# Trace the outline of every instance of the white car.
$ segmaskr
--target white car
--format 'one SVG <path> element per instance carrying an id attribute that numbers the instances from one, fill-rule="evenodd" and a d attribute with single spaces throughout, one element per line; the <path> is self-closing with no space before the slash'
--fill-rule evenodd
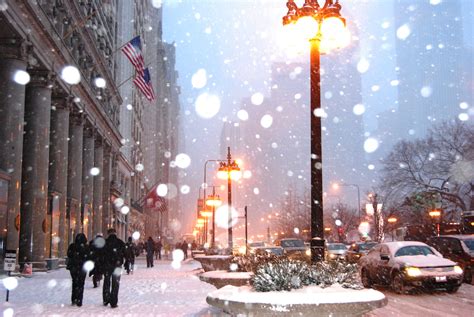
<path id="1" fill-rule="evenodd" d="M 391 242 L 378 244 L 370 250 L 368 254 L 362 257 L 359 262 L 362 282 L 365 287 L 370 287 L 374 284 L 384 284 L 391 285 L 394 290 L 398 293 L 404 293 L 414 288 L 435 289 L 441 288 L 452 293 L 456 292 L 462 283 L 463 271 L 461 267 L 451 260 L 442 257 L 440 253 L 433 248 L 424 243 L 415 241 L 405 241 L 401 242 Z"/>
<path id="2" fill-rule="evenodd" d="M 327 246 L 326 260 L 345 260 L 346 258 L 347 250 L 348 252 L 346 245 L 342 243 L 328 243 Z"/>

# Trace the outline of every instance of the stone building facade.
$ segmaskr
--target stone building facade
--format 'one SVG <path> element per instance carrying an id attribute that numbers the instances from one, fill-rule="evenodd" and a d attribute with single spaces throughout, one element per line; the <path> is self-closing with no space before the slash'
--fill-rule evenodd
<path id="1" fill-rule="evenodd" d="M 134 1 L 92 0 L 71 1 L 39 0 L 35 1 L 6 1 L 6 9 L 0 12 L 0 154 L 0 224 L 1 236 L 0 247 L 4 250 L 18 250 L 18 263 L 33 263 L 34 267 L 44 267 L 46 258 L 61 258 L 65 256 L 67 247 L 77 233 L 84 232 L 89 239 L 111 227 L 116 228 L 122 238 L 126 238 L 129 223 L 140 229 L 146 221 L 139 204 L 134 204 L 145 194 L 144 172 L 137 171 L 136 165 L 143 162 L 142 136 L 147 128 L 143 119 L 145 107 L 159 107 L 157 103 L 145 105 L 137 90 L 129 84 L 125 90 L 119 85 L 124 78 L 118 57 L 120 46 L 130 39 L 118 34 L 123 6 Z M 133 15 L 142 15 L 148 9 L 133 7 Z M 80 81 L 73 82 L 67 69 L 80 76 Z M 132 147 L 124 147 L 126 137 L 132 143 Z M 144 25 L 135 25 L 133 30 L 143 29 Z M 132 111 L 126 109 L 130 103 Z"/>

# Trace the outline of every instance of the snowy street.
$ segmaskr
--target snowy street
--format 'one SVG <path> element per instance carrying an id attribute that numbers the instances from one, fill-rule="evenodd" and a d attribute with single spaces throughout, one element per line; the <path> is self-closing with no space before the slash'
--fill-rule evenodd
<path id="1" fill-rule="evenodd" d="M 474 286 L 464 283 L 456 294 L 450 294 L 441 291 L 432 293 L 425 293 L 427 292 L 405 295 L 400 295 L 386 288 L 380 287 L 376 289 L 383 292 L 388 299 L 388 304 L 384 307 L 373 311 L 367 316 L 374 317 L 397 316 L 427 316 L 432 317 L 465 316 L 472 316 L 474 309 Z"/>
<path id="2" fill-rule="evenodd" d="M 37 273 L 31 278 L 20 278 L 16 289 L 10 292 L 10 303 L 5 303 L 5 288 L 1 287 L 0 296 L 2 300 L 1 309 L 3 316 L 84 316 L 90 315 L 101 316 L 223 316 L 227 315 L 206 303 L 206 295 L 216 288 L 199 280 L 196 275 L 200 270 L 200 264 L 192 260 L 184 261 L 180 269 L 173 269 L 170 261 L 155 261 L 155 267 L 147 270 L 144 257 L 140 257 L 137 262 L 137 268 L 133 275 L 123 275 L 120 288 L 118 308 L 114 309 L 102 306 L 102 288 L 93 289 L 90 277 L 86 281 L 83 304 L 80 308 L 70 305 L 70 279 L 69 272 L 64 269 L 42 273 Z M 415 315 L 436 316 L 468 316 L 474 309 L 474 285 L 463 284 L 457 294 L 449 294 L 442 292 L 405 295 L 399 295 L 385 288 L 377 288 L 389 298 L 388 305 L 369 314 L 370 317 L 387 316 L 411 316 Z"/>

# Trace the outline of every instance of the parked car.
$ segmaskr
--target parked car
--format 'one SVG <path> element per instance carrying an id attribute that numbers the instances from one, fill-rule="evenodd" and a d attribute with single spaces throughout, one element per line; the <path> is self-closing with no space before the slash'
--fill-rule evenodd
<path id="1" fill-rule="evenodd" d="M 346 258 L 347 248 L 345 244 L 341 243 L 328 243 L 327 246 L 326 256 L 326 260 L 345 260 Z"/>
<path id="2" fill-rule="evenodd" d="M 464 281 L 468 283 L 472 283 L 472 274 L 474 270 L 474 235 L 447 235 L 443 236 L 438 236 L 429 238 L 427 243 L 433 247 L 443 255 L 444 257 L 456 262 L 460 265 L 464 272 Z"/>
<path id="3" fill-rule="evenodd" d="M 444 289 L 448 292 L 453 293 L 457 291 L 462 283 L 463 273 L 462 268 L 452 261 L 448 259 L 443 258 L 441 254 L 433 248 L 424 243 L 415 241 L 404 241 L 402 242 L 390 242 L 378 244 L 371 249 L 368 254 L 362 257 L 359 262 L 361 278 L 364 287 L 370 287 L 374 284 L 385 284 L 389 285 L 398 293 L 403 293 L 414 288 L 435 289 Z"/>
<path id="4" fill-rule="evenodd" d="M 262 241 L 258 241 L 256 242 L 252 242 L 248 244 L 249 252 L 251 253 L 255 253 L 256 248 L 260 248 L 265 247 L 265 243 Z"/>
<path id="5" fill-rule="evenodd" d="M 358 242 L 351 244 L 346 254 L 346 260 L 351 263 L 357 263 L 362 256 L 367 254 L 377 243 L 375 242 Z"/>
<path id="6" fill-rule="evenodd" d="M 305 258 L 310 256 L 311 255 L 310 248 L 307 247 L 302 239 L 292 238 L 282 238 L 284 239 L 277 240 L 275 241 L 275 245 L 283 248 L 284 254 L 290 256 L 288 257 L 297 258 Z"/>
<path id="7" fill-rule="evenodd" d="M 255 248 L 253 253 L 258 255 L 259 254 L 272 254 L 277 256 L 281 256 L 284 254 L 284 250 L 282 247 L 274 246 L 265 246 L 263 247 L 257 247 Z"/>

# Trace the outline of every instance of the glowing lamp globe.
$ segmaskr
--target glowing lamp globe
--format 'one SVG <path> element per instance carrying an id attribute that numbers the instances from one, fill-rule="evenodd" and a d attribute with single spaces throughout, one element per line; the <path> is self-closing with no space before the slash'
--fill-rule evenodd
<path id="1" fill-rule="evenodd" d="M 294 35 L 299 37 L 300 40 L 308 41 L 313 38 L 317 35 L 319 26 L 317 21 L 311 16 L 305 16 L 298 19 L 295 25 L 295 28 Z"/>
<path id="2" fill-rule="evenodd" d="M 219 169 L 217 173 L 217 177 L 220 179 L 227 179 L 228 175 L 228 174 L 227 170 L 221 169 Z"/>
<path id="3" fill-rule="evenodd" d="M 242 174 L 240 170 L 240 169 L 238 170 L 231 170 L 230 172 L 230 176 L 232 180 L 239 180 L 241 178 Z"/>

